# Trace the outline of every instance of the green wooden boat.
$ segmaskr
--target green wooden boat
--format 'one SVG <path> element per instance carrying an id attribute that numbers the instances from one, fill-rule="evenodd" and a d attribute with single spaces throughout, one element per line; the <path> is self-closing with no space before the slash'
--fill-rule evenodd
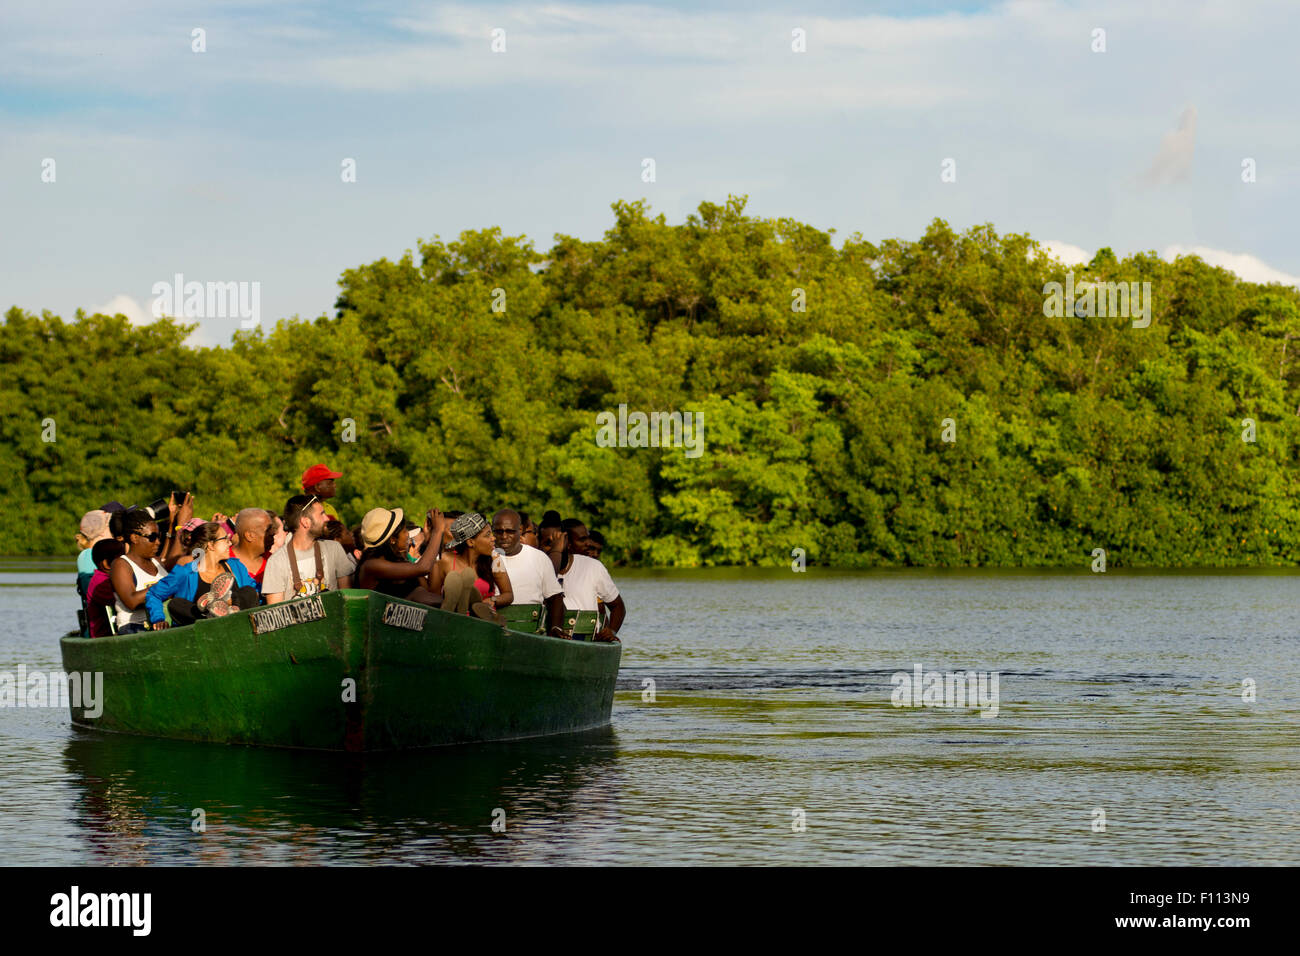
<path id="1" fill-rule="evenodd" d="M 130 734 L 229 743 L 344 751 L 385 751 L 586 731 L 609 723 L 622 646 L 556 638 L 506 627 L 362 590 L 345 590 L 254 609 L 184 627 L 92 639 L 70 636 L 61 639 L 64 672 L 103 672 L 102 714 L 91 718 L 81 706 L 71 706 L 72 722 L 79 726 Z"/>

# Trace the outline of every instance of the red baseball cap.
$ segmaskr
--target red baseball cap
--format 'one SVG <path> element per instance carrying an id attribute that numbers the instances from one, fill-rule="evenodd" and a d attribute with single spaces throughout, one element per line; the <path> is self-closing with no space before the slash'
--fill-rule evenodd
<path id="1" fill-rule="evenodd" d="M 316 464 L 307 469 L 302 476 L 302 486 L 305 491 L 315 484 L 328 479 L 336 479 L 342 477 L 341 473 L 333 471 L 323 464 Z"/>

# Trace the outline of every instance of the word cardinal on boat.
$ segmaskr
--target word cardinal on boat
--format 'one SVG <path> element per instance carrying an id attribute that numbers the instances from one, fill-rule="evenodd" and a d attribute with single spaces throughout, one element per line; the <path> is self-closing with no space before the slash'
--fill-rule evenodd
<path id="1" fill-rule="evenodd" d="M 684 447 L 686 458 L 700 458 L 704 448 L 704 412 L 653 412 L 648 414 L 641 411 L 628 412 L 626 404 L 619 404 L 617 416 L 611 411 L 599 412 L 596 417 L 597 430 L 595 440 L 598 447 Z"/>
<path id="2" fill-rule="evenodd" d="M 0 707 L 33 708 L 45 707 L 84 708 L 85 716 L 93 719 L 101 716 L 103 700 L 103 672 L 74 672 L 70 674 L 58 671 L 48 673 L 38 670 L 28 671 L 25 664 L 19 664 L 16 675 L 7 671 L 0 671 Z"/>
<path id="3" fill-rule="evenodd" d="M 897 671 L 891 678 L 894 689 L 890 697 L 894 707 L 918 707 L 979 708 L 981 718 L 997 717 L 999 705 L 999 672 L 924 672 L 921 664 L 915 664 L 912 673 Z"/>

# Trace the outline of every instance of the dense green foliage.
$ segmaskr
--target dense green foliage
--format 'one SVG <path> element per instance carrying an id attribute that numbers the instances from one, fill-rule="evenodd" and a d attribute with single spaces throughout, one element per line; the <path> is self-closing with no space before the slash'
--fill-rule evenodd
<path id="1" fill-rule="evenodd" d="M 794 221 L 749 218 L 735 197 L 671 226 L 638 203 L 615 203 L 615 223 L 600 242 L 558 236 L 549 254 L 489 228 L 344 272 L 336 315 L 238 334 L 229 349 L 186 349 L 187 327 L 167 321 L 134 328 L 122 317 L 7 314 L 0 343 L 5 365 L 0 553 L 68 553 L 79 514 L 111 498 L 142 503 L 177 487 L 195 491 L 200 514 L 252 504 L 280 508 L 306 466 L 322 460 L 344 472 L 336 505 L 350 523 L 371 506 L 557 509 L 605 532 L 609 559 L 654 565 L 783 564 L 797 547 L 818 565 L 1089 565 L 1093 548 L 1105 548 L 1111 566 L 1292 564 L 1300 551 L 1300 528 L 1289 487 L 1300 431 L 1300 295 L 1294 287 L 1253 285 L 1190 256 L 1168 263 L 1149 253 L 1120 260 L 1104 249 L 1077 279 L 1150 281 L 1152 325 L 1135 329 L 1127 318 L 1044 317 L 1044 282 L 1063 281 L 1066 270 L 1025 235 L 998 236 L 988 225 L 959 235 L 937 219 L 918 242 L 845 240 Z M 704 411 L 704 451 L 597 447 L 595 415 L 623 404 L 634 410 Z M 1257 441 L 1242 441 L 1244 418 L 1256 421 Z M 58 440 L 42 441 L 43 420 L 54 419 Z M 346 418 L 355 421 L 356 442 L 342 441 Z M 495 289 L 505 290 L 505 312 L 492 311 Z M 943 441 L 943 420 L 951 418 L 957 440 Z"/>

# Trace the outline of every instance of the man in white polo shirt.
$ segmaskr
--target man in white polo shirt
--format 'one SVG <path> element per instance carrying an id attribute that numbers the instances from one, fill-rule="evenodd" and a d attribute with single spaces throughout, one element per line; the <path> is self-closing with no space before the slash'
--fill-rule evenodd
<path id="1" fill-rule="evenodd" d="M 569 534 L 560 528 L 549 527 L 542 529 L 541 548 L 549 555 L 557 575 L 557 579 L 564 590 L 564 606 L 571 611 L 599 611 L 598 602 L 603 602 L 610 613 L 608 625 L 595 633 L 593 640 L 607 642 L 618 641 L 617 633 L 624 621 L 626 610 L 625 605 L 607 570 L 601 562 L 569 550 Z"/>
<path id="2" fill-rule="evenodd" d="M 563 619 L 563 593 L 551 561 L 542 551 L 522 543 L 522 523 L 519 513 L 510 509 L 502 509 L 493 516 L 492 529 L 497 549 L 505 565 L 513 593 L 513 605 L 546 605 L 547 621 L 558 622 Z"/>

